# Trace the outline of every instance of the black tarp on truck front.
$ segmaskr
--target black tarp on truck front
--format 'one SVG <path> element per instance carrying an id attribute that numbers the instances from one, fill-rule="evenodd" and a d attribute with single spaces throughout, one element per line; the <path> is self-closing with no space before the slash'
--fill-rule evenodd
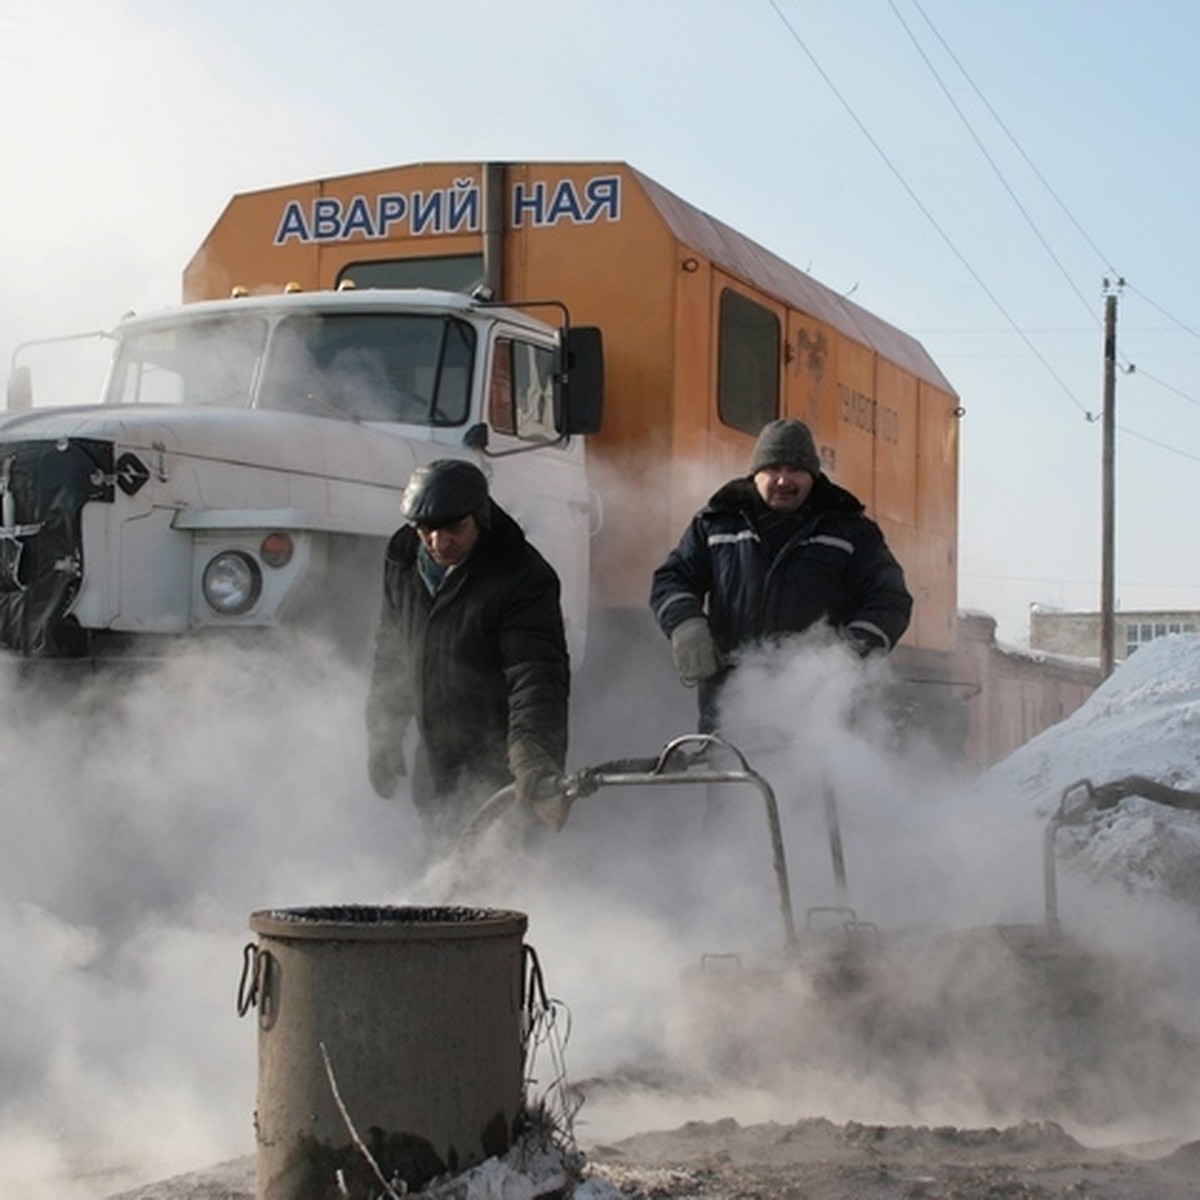
<path id="1" fill-rule="evenodd" d="M 0 445 L 0 646 L 27 656 L 65 656 L 86 651 L 86 635 L 66 613 L 79 589 L 84 568 L 80 526 L 81 509 L 89 501 L 113 502 L 113 448 L 111 443 L 89 439 L 30 440 Z"/>

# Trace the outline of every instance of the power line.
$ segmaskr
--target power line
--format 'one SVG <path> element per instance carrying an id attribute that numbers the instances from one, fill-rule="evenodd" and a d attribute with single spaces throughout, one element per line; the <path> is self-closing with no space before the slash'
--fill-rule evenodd
<path id="1" fill-rule="evenodd" d="M 889 4 L 897 20 L 910 40 L 992 171 L 1071 290 L 1095 322 L 1099 323 L 1091 303 L 1082 293 L 989 152 L 968 118 L 941 77 L 933 63 L 901 14 L 894 0 L 889 0 Z M 995 118 L 995 113 L 962 65 L 954 55 L 924 12 L 914 0 L 914 6 L 924 19 L 972 88 Z"/>
<path id="2" fill-rule="evenodd" d="M 960 250 L 889 157 L 781 9 L 778 0 L 771 0 L 771 5 L 787 31 L 840 104 L 931 226 L 993 304 L 1020 340 L 1090 423 L 1098 420 L 1098 415 L 1082 405 L 1029 336 L 1029 331 L 1022 329 Z M 896 18 L 991 169 L 1092 321 L 1099 322 L 1091 305 L 1078 288 L 995 161 L 893 0 L 888 2 Z M 1047 180 L 996 111 L 917 0 L 912 0 L 913 6 L 1004 135 L 1086 243 L 1107 267 L 1110 261 Z M 1119 355 L 1124 374 L 1137 375 L 1200 408 L 1200 401 Z M 1120 426 L 1121 433 L 1191 461 L 1200 461 L 1200 457 L 1162 441 Z M 1200 340 L 1200 333 L 1122 280 L 1122 284 L 1182 331 Z M 1042 333 L 1080 333 L 1080 329 L 1038 330 Z M 987 330 L 982 332 L 1008 332 L 1000 330 Z"/>
<path id="3" fill-rule="evenodd" d="M 1164 381 L 1147 371 L 1134 368 L 1130 373 L 1136 372 L 1139 378 L 1147 379 L 1189 403 L 1200 407 L 1200 400 Z"/>
<path id="4" fill-rule="evenodd" d="M 915 8 L 990 114 L 993 119 L 1029 168 L 1083 239 L 1094 252 L 1103 265 L 1106 272 L 1114 275 L 1119 274 L 1109 259 L 1094 241 L 1037 167 L 974 81 L 920 5 L 919 0 L 911 0 Z"/>
<path id="5" fill-rule="evenodd" d="M 771 6 L 793 39 L 854 123 L 947 247 L 1058 385 L 1089 422 L 1095 421 L 1098 416 L 1083 405 L 989 287 L 931 213 L 831 79 L 781 9 L 777 0 L 770 0 Z"/>
<path id="6" fill-rule="evenodd" d="M 921 5 L 920 0 L 910 0 L 913 6 L 999 128 L 1052 199 L 1110 274 L 1119 274 L 1112 265 L 1110 257 L 1102 250 L 1058 194 L 999 115 Z M 1126 282 L 1127 289 L 1184 332 L 1200 340 L 1200 332 L 1183 322 L 1138 289 Z M 974 137 L 973 131 L 896 8 L 895 0 L 888 1 L 900 23 L 916 46 L 953 106 Z M 1141 368 L 1140 374 L 1191 403 L 1200 402 Z M 991 157 L 980 144 L 980 149 L 1023 214 L 1029 219 L 1024 209 L 1000 174 Z M 1052 260 L 1068 280 L 1077 296 L 1083 298 L 1044 239 L 1038 234 Z M 1135 366 L 1122 356 L 1127 375 L 1135 370 Z M 1083 300 L 1090 314 L 1095 317 L 1090 305 Z M 1126 325 L 1126 332 L 1133 331 Z"/>
<path id="7" fill-rule="evenodd" d="M 1200 455 L 1190 453 L 1179 448 L 1137 432 L 1123 425 L 1118 425 L 1119 432 L 1138 441 L 1144 442 L 1176 455 L 1193 461 L 1200 462 Z"/>
<path id="8" fill-rule="evenodd" d="M 1174 325 L 1184 332 L 1200 340 L 1200 333 L 1175 317 L 1131 285 L 1127 285 L 1132 292 L 1166 318 Z"/>

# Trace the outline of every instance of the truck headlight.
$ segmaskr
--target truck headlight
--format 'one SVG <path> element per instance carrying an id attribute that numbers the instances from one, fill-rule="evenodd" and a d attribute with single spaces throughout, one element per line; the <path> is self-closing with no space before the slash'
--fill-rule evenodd
<path id="1" fill-rule="evenodd" d="M 203 570 L 202 585 L 204 597 L 214 611 L 224 616 L 239 616 L 249 611 L 259 599 L 262 589 L 262 575 L 258 564 L 248 555 L 239 551 L 223 551 L 212 558 Z"/>

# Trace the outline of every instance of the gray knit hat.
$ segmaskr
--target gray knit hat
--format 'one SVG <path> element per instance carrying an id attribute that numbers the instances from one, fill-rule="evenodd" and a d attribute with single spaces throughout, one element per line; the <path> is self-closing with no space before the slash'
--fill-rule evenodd
<path id="1" fill-rule="evenodd" d="M 782 418 L 771 421 L 760 432 L 752 455 L 750 475 L 767 466 L 788 465 L 803 469 L 816 477 L 821 472 L 821 463 L 811 431 L 802 421 L 792 418 Z"/>

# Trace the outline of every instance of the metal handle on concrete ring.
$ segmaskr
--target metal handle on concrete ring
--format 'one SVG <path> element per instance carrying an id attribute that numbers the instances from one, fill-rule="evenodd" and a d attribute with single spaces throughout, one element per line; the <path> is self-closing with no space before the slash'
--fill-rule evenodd
<path id="1" fill-rule="evenodd" d="M 237 1013 L 239 1017 L 244 1017 L 251 1007 L 255 1006 L 258 999 L 262 975 L 260 960 L 266 956 L 261 955 L 256 943 L 251 942 L 246 944 L 243 950 L 243 963 L 237 998 Z"/>

